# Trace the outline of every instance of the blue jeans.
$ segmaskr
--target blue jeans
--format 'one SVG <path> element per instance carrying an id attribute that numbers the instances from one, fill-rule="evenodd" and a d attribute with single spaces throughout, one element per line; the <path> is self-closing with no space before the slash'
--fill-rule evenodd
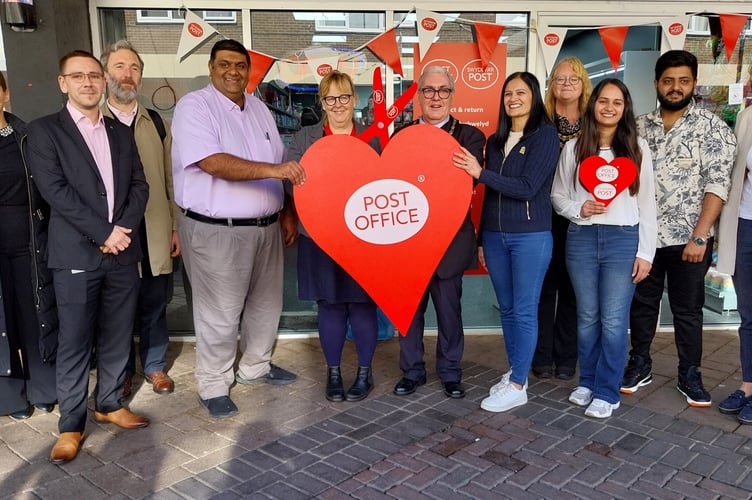
<path id="1" fill-rule="evenodd" d="M 538 335 L 538 320 L 537 313 L 542 283 L 551 258 L 552 250 L 552 236 L 550 231 L 523 233 L 514 233 L 491 231 L 484 231 L 482 237 L 485 262 L 499 303 L 501 314 L 501 322 L 509 364 L 512 371 L 511 381 L 521 385 L 525 383 L 530 370 Z"/>
<path id="2" fill-rule="evenodd" d="M 742 378 L 744 382 L 752 382 L 752 220 L 740 218 L 738 222 L 735 271 L 733 279 L 737 297 L 737 306 L 741 322 L 739 329 L 740 345 L 740 357 L 742 372 Z"/>
<path id="3" fill-rule="evenodd" d="M 630 306 L 635 288 L 631 275 L 637 252 L 639 235 L 637 226 L 582 225 L 570 224 L 567 237 L 567 266 L 575 292 L 577 304 L 578 350 L 580 369 L 580 386 L 593 390 L 593 397 L 614 404 L 620 400 L 619 391 L 622 379 L 628 344 L 627 334 Z"/>

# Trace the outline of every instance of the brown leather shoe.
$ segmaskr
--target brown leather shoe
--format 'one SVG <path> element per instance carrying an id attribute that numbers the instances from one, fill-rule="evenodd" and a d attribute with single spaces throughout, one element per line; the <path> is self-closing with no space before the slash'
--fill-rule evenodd
<path id="1" fill-rule="evenodd" d="M 145 377 L 148 382 L 152 384 L 154 392 L 160 394 L 168 394 L 174 392 L 174 381 L 163 371 L 157 371 L 145 375 Z"/>
<path id="2" fill-rule="evenodd" d="M 72 460 L 76 457 L 84 434 L 80 432 L 63 432 L 60 435 L 50 454 L 50 461 L 55 464 L 60 464 L 68 462 Z"/>
<path id="3" fill-rule="evenodd" d="M 98 422 L 109 422 L 126 429 L 134 429 L 148 426 L 150 422 L 148 418 L 137 415 L 124 408 L 122 408 L 113 412 L 107 413 L 94 412 L 95 418 Z"/>
<path id="4" fill-rule="evenodd" d="M 123 388 L 122 392 L 123 398 L 129 398 L 132 394 L 133 375 L 126 374 L 124 379 Z"/>

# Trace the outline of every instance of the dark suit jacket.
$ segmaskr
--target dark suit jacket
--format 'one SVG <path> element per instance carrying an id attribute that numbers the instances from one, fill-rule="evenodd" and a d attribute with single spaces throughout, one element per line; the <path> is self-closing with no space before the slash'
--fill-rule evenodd
<path id="1" fill-rule="evenodd" d="M 466 270 L 477 267 L 477 240 L 475 231 L 471 218 L 469 210 L 466 217 L 457 233 L 447 249 L 436 270 L 438 277 L 442 279 L 447 279 L 462 273 Z M 449 120 L 441 129 L 452 133 L 452 135 L 459 143 L 459 144 L 469 150 L 476 158 L 481 166 L 483 164 L 483 152 L 486 140 L 485 136 L 480 130 L 473 126 L 459 123 L 457 119 L 451 116 Z M 419 123 L 417 120 L 405 126 L 409 126 Z"/>
<path id="2" fill-rule="evenodd" d="M 110 118 L 104 117 L 112 158 L 114 182 L 114 197 L 113 222 L 108 222 L 108 210 L 104 184 L 92 154 L 67 109 L 31 122 L 28 127 L 25 149 L 27 161 L 36 185 L 51 207 L 48 242 L 49 267 L 57 269 L 77 269 L 90 271 L 98 268 L 104 255 L 99 248 L 110 235 L 115 225 L 132 229 L 130 246 L 116 257 L 121 264 L 137 263 L 141 258 L 138 229 L 143 217 L 148 196 L 148 188 L 132 132 L 124 125 Z"/>

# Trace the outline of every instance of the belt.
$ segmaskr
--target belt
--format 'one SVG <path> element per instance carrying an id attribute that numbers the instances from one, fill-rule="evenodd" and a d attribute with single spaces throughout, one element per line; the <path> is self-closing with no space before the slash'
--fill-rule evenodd
<path id="1" fill-rule="evenodd" d="M 279 215 L 275 213 L 271 215 L 257 218 L 214 218 L 193 212 L 189 210 L 184 210 L 183 212 L 187 217 L 197 221 L 209 224 L 227 226 L 231 227 L 236 226 L 252 226 L 263 227 L 268 226 L 277 222 Z"/>

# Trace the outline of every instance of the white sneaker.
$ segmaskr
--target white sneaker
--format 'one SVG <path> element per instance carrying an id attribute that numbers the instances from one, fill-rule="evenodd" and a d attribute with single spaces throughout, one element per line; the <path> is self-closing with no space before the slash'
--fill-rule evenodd
<path id="1" fill-rule="evenodd" d="M 512 371 L 510 370 L 503 374 L 501 380 L 490 388 L 489 395 L 493 395 L 499 391 L 502 387 L 509 384 Z M 528 387 L 528 383 L 526 379 L 524 386 L 523 386 L 526 391 Z"/>
<path id="2" fill-rule="evenodd" d="M 590 404 L 593 399 L 592 391 L 589 389 L 581 386 L 577 386 L 574 391 L 570 394 L 569 399 L 570 402 L 579 406 L 586 406 Z"/>
<path id="3" fill-rule="evenodd" d="M 620 404 L 619 402 L 612 404 L 604 400 L 598 399 L 593 399 L 592 403 L 588 407 L 585 411 L 585 415 L 590 417 L 599 418 L 607 418 L 612 415 L 612 411 L 619 408 Z"/>
<path id="4" fill-rule="evenodd" d="M 502 412 L 526 404 L 528 400 L 525 388 L 519 390 L 510 383 L 504 385 L 498 390 L 482 400 L 481 405 L 482 409 L 492 412 Z"/>

